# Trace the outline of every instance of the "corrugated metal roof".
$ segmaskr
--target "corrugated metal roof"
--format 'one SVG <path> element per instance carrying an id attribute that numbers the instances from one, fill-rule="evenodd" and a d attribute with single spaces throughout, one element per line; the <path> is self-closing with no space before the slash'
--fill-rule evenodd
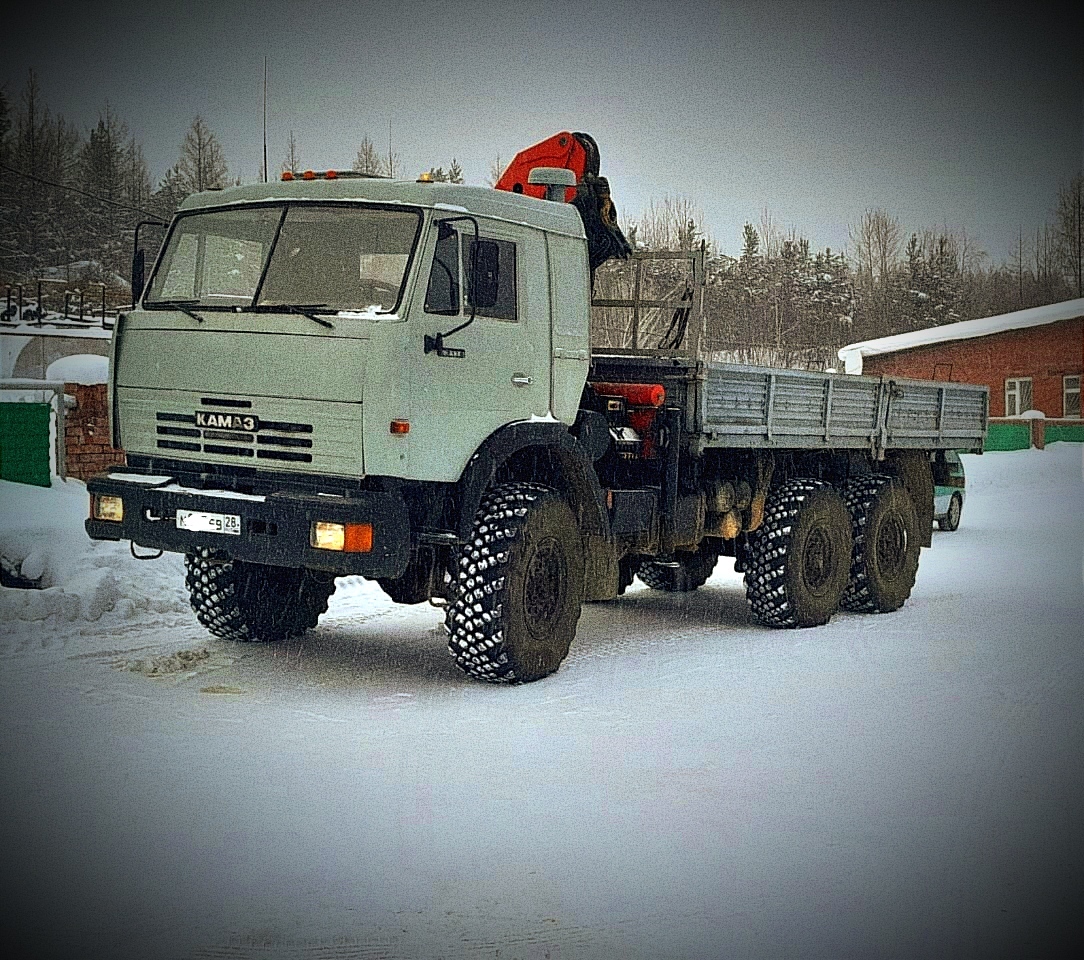
<path id="1" fill-rule="evenodd" d="M 1071 300 L 1022 310 L 996 316 L 958 322 L 892 336 L 855 343 L 840 348 L 838 355 L 844 363 L 846 373 L 862 373 L 862 357 L 885 354 L 938 343 L 975 338 L 997 333 L 1043 325 L 1059 321 L 1084 317 L 1084 298 Z"/>

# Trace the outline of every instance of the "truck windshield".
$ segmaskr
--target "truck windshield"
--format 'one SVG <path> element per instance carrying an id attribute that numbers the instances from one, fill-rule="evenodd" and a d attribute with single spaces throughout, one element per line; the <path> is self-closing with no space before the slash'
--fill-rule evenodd
<path id="1" fill-rule="evenodd" d="M 419 212 L 355 205 L 279 204 L 216 210 L 182 215 L 177 221 L 143 301 L 145 306 L 168 306 L 181 302 L 189 309 L 228 309 L 319 304 L 320 312 L 359 311 L 391 312 L 397 307 L 420 224 Z"/>

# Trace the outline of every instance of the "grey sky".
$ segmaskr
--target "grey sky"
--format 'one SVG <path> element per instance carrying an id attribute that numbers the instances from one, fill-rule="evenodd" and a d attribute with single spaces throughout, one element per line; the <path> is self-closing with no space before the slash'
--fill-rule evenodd
<path id="1" fill-rule="evenodd" d="M 458 157 L 469 183 L 482 183 L 497 152 L 507 161 L 517 150 L 564 128 L 595 135 L 623 220 L 668 194 L 688 197 L 704 210 L 708 230 L 729 254 L 739 253 L 741 226 L 768 208 L 782 228 L 794 227 L 816 246 L 842 247 L 865 207 L 884 206 L 910 230 L 945 226 L 966 228 L 997 263 L 1007 257 L 1021 227 L 1026 235 L 1050 217 L 1059 186 L 1084 164 L 1084 29 L 1060 4 L 771 2 L 689 3 L 541 3 L 525 14 L 520 3 L 408 2 L 399 3 L 80 3 L 24 5 L 6 27 L 1 83 L 14 103 L 33 65 L 48 105 L 85 131 L 108 102 L 141 141 L 155 182 L 175 160 L 191 117 L 201 113 L 223 144 L 232 175 L 255 180 L 261 159 L 262 57 L 269 57 L 269 161 L 276 174 L 292 129 L 305 167 L 348 167 L 365 133 L 384 151 L 389 134 L 409 176 Z"/>

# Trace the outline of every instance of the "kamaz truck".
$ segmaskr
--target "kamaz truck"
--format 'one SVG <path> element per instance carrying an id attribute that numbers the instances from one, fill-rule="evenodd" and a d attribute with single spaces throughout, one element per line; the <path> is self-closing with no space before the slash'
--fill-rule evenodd
<path id="1" fill-rule="evenodd" d="M 443 605 L 450 655 L 468 676 L 487 681 L 530 682 L 554 672 L 568 653 L 584 602 L 616 600 L 637 576 L 653 590 L 689 591 L 705 583 L 721 555 L 735 558 L 754 617 L 768 627 L 801 628 L 824 624 L 841 608 L 875 614 L 897 610 L 912 592 L 921 547 L 931 545 L 934 458 L 939 450 L 982 450 L 989 406 L 985 387 L 715 363 L 703 348 L 704 252 L 633 252 L 621 234 L 590 138 L 565 132 L 518 156 L 497 189 L 311 172 L 289 180 L 206 192 L 188 198 L 174 217 L 144 289 L 135 270 L 136 304 L 115 325 L 108 387 L 114 443 L 125 450 L 128 463 L 90 480 L 90 537 L 183 554 L 192 607 L 212 635 L 238 641 L 286 640 L 316 625 L 341 575 L 374 579 L 395 602 Z M 600 308 L 629 307 L 632 329 L 619 347 L 592 346 L 592 282 L 596 268 L 609 257 L 628 258 L 637 276 L 653 256 L 687 261 L 690 279 L 674 300 L 599 300 Z M 644 347 L 636 323 L 648 309 L 674 311 L 666 340 Z"/>

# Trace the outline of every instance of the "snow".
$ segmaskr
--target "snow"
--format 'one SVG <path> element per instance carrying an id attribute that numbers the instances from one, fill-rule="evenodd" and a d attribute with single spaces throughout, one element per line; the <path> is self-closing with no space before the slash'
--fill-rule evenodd
<path id="1" fill-rule="evenodd" d="M 75 354 L 59 358 L 49 365 L 44 379 L 69 383 L 90 384 L 103 384 L 107 382 L 109 359 L 103 356 L 87 354 Z"/>
<path id="2" fill-rule="evenodd" d="M 37 556 L 47 591 L 0 590 L 0 818 L 7 939 L 29 945 L 23 954 L 116 958 L 459 957 L 544 958 L 1050 956 L 1079 928 L 1084 844 L 1078 813 L 1084 804 L 1084 571 L 1084 465 L 1079 444 L 1055 443 L 1042 450 L 964 456 L 970 490 L 958 532 L 935 532 L 910 602 L 894 615 L 839 614 L 823 629 L 773 632 L 752 622 L 738 577 L 725 559 L 705 587 L 689 595 L 660 594 L 635 585 L 620 602 L 586 605 L 569 659 L 554 677 L 526 687 L 497 687 L 469 682 L 450 663 L 438 609 L 394 606 L 373 583 L 346 577 L 319 628 L 290 644 L 229 644 L 209 638 L 185 607 L 179 558 L 139 563 L 119 544 L 89 543 L 81 533 L 86 488 L 72 481 L 48 490 L 0 484 L 0 547 L 8 559 Z M 29 608 L 36 602 L 57 608 L 43 619 Z"/>
<path id="3" fill-rule="evenodd" d="M 40 582 L 41 590 L 0 589 L 0 638 L 9 630 L 25 632 L 33 624 L 53 618 L 48 633 L 78 636 L 88 624 L 104 619 L 111 624 L 150 617 L 152 623 L 171 622 L 180 615 L 187 619 L 188 605 L 183 589 L 183 572 L 179 557 L 162 558 L 155 576 L 145 577 L 142 570 L 136 569 L 127 544 L 94 543 L 87 538 L 82 526 L 88 512 L 88 497 L 84 483 L 72 480 L 63 481 L 54 477 L 51 489 L 0 481 L 0 556 L 24 578 Z"/>
<path id="4" fill-rule="evenodd" d="M 990 317 L 958 322 L 847 345 L 838 350 L 838 357 L 844 361 L 845 372 L 849 374 L 862 374 L 862 357 L 895 352 L 931 344 L 984 336 L 995 333 L 1043 325 L 1063 320 L 1084 317 L 1084 298 L 1081 298 Z"/>

